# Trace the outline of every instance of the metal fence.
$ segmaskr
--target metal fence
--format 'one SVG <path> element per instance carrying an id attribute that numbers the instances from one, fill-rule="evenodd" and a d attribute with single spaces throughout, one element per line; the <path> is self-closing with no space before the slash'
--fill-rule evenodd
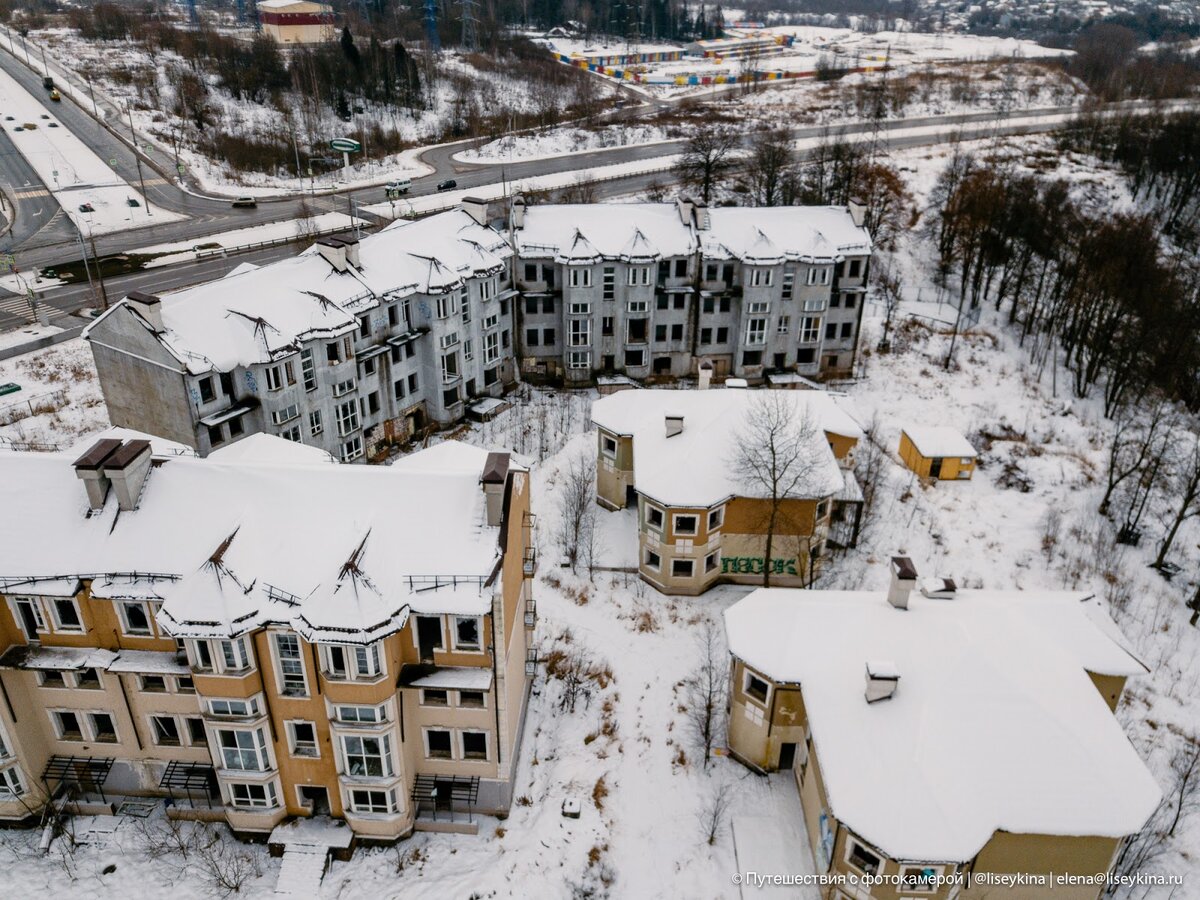
<path id="1" fill-rule="evenodd" d="M 12 424 L 20 420 L 45 412 L 52 412 L 66 405 L 67 401 L 67 390 L 63 388 L 58 390 L 37 395 L 0 407 L 0 426 Z"/>

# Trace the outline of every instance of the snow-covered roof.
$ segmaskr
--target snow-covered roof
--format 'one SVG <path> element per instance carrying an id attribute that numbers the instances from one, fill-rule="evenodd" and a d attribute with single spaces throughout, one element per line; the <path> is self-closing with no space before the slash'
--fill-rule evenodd
<path id="1" fill-rule="evenodd" d="M 927 458 L 950 457 L 973 458 L 977 456 L 976 450 L 958 430 L 948 426 L 906 426 L 902 429 L 921 456 Z"/>
<path id="2" fill-rule="evenodd" d="M 751 264 L 769 265 L 798 260 L 837 260 L 848 254 L 868 254 L 871 244 L 866 230 L 854 225 L 848 209 L 837 207 L 705 208 L 698 211 L 705 224 L 699 230 L 686 223 L 673 203 L 532 205 L 525 210 L 523 227 L 514 231 L 518 253 L 523 257 L 553 258 L 562 263 L 593 263 L 603 259 L 639 263 L 666 257 L 694 254 L 698 243 L 707 257 L 736 258 Z"/>
<path id="3" fill-rule="evenodd" d="M 724 613 L 730 652 L 776 682 L 800 684 L 833 816 L 895 860 L 960 862 L 972 859 L 998 829 L 1015 833 L 1119 837 L 1139 831 L 1160 799 L 1159 789 L 1087 673 L 1128 676 L 1147 671 L 1097 620 L 1099 602 L 1082 594 L 1061 592 L 960 590 L 950 601 L 911 595 L 907 611 L 890 606 L 885 593 L 758 589 Z M 890 660 L 900 683 L 893 697 L 869 705 L 864 698 L 864 666 L 878 660 Z"/>
<path id="4" fill-rule="evenodd" d="M 154 337 L 193 374 L 266 362 L 298 351 L 300 341 L 346 335 L 357 327 L 357 316 L 385 302 L 417 293 L 440 294 L 460 287 L 467 278 L 500 272 L 512 251 L 505 239 L 494 230 L 480 225 L 463 210 L 453 210 L 416 221 L 400 220 L 359 241 L 359 264 L 340 272 L 313 245 L 298 255 L 161 297 L 161 312 L 164 330 Z M 89 325 L 82 335 L 87 339 L 120 304 Z"/>
<path id="5" fill-rule="evenodd" d="M 734 496 L 753 496 L 753 489 L 740 482 L 732 467 L 737 438 L 766 392 L 734 390 L 680 390 L 648 389 L 617 392 L 593 402 L 592 421 L 608 432 L 633 438 L 634 484 L 639 492 L 658 502 L 674 507 L 708 507 Z M 843 474 L 825 436 L 825 432 L 861 439 L 862 431 L 838 399 L 824 392 L 778 390 L 769 394 L 792 407 L 797 423 L 809 416 L 815 428 L 811 440 L 812 468 L 794 495 L 804 497 L 826 497 L 844 490 Z M 668 438 L 665 423 L 666 416 L 683 416 L 683 431 Z"/>
<path id="6" fill-rule="evenodd" d="M 657 258 L 689 255 L 695 252 L 696 244 L 691 228 L 683 222 L 675 205 L 669 203 L 598 204 L 540 204 L 527 207 L 523 227 L 514 231 L 518 254 L 523 257 L 555 258 L 562 262 L 598 262 L 601 258 L 631 262 L 646 262 Z"/>
<path id="7" fill-rule="evenodd" d="M 279 456 L 266 466 L 258 459 L 156 457 L 135 511 L 120 511 L 112 491 L 103 509 L 88 514 L 88 503 L 69 454 L 0 453 L 0 586 L 10 580 L 92 578 L 92 594 L 101 598 L 138 596 L 163 598 L 160 622 L 176 637 L 236 635 L 268 621 L 289 622 L 311 639 L 352 642 L 369 640 L 402 627 L 410 611 L 479 615 L 490 609 L 493 577 L 499 557 L 499 528 L 488 525 L 480 478 L 489 452 L 453 441 L 410 455 L 393 467 L 346 466 Z M 37 581 L 20 590 L 39 594 Z"/>
<path id="8" fill-rule="evenodd" d="M 411 681 L 408 686 L 413 687 L 437 689 L 490 690 L 492 679 L 492 670 L 486 667 L 440 667 L 429 674 Z"/>
<path id="9" fill-rule="evenodd" d="M 209 456 L 225 463 L 234 462 L 271 465 L 278 463 L 332 463 L 337 462 L 330 454 L 320 448 L 285 439 L 278 436 L 260 432 L 251 435 L 212 451 Z"/>
<path id="10" fill-rule="evenodd" d="M 771 265 L 789 261 L 839 260 L 847 255 L 862 255 L 870 252 L 871 242 L 866 229 L 856 226 L 848 210 L 841 207 L 798 207 L 783 206 L 770 208 L 720 207 L 705 210 L 709 226 L 699 231 L 702 253 L 709 258 L 737 258 L 749 264 Z"/>

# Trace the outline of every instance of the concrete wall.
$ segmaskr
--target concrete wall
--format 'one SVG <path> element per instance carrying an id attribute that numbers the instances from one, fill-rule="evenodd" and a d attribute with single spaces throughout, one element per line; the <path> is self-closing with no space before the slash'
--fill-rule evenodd
<path id="1" fill-rule="evenodd" d="M 92 326 L 89 337 L 102 392 L 112 424 L 145 432 L 195 447 L 197 443 L 195 418 L 186 389 L 183 366 L 165 350 L 134 314 L 123 305 Z"/>

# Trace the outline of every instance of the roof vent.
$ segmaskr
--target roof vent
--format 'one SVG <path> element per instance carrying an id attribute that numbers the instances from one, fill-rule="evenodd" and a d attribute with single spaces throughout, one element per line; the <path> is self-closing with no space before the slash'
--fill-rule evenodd
<path id="1" fill-rule="evenodd" d="M 954 599 L 957 590 L 956 583 L 950 578 L 938 576 L 921 580 L 920 585 L 921 594 L 926 598 L 935 599 Z"/>
<path id="2" fill-rule="evenodd" d="M 670 438 L 683 432 L 684 428 L 684 416 L 675 414 L 666 414 L 665 419 L 666 438 Z"/>
<path id="3" fill-rule="evenodd" d="M 888 602 L 895 608 L 904 610 L 908 608 L 909 596 L 916 585 L 917 572 L 912 562 L 908 557 L 898 556 L 891 558 L 891 580 L 888 593 Z"/>
<path id="4" fill-rule="evenodd" d="M 713 374 L 713 364 L 706 360 L 701 362 L 698 368 L 698 390 L 706 390 L 710 387 Z"/>
<path id="5" fill-rule="evenodd" d="M 748 381 L 743 378 L 727 378 L 724 383 L 725 387 L 733 389 L 748 389 Z"/>
<path id="6" fill-rule="evenodd" d="M 866 662 L 866 680 L 865 697 L 868 704 L 891 698 L 896 692 L 900 675 L 897 666 L 890 660 L 874 660 Z"/>

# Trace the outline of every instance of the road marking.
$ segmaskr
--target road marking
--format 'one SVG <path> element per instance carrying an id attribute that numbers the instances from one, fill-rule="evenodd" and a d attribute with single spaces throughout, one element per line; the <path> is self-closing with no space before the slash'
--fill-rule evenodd
<path id="1" fill-rule="evenodd" d="M 6 313 L 13 316 L 18 316 L 27 320 L 32 321 L 32 317 L 27 298 L 19 295 L 11 295 L 4 293 L 4 299 L 0 299 L 0 313 Z"/>
<path id="2" fill-rule="evenodd" d="M 50 191 L 43 189 L 32 189 L 30 190 L 23 190 L 14 192 L 14 197 L 17 199 L 25 199 L 50 196 Z"/>

